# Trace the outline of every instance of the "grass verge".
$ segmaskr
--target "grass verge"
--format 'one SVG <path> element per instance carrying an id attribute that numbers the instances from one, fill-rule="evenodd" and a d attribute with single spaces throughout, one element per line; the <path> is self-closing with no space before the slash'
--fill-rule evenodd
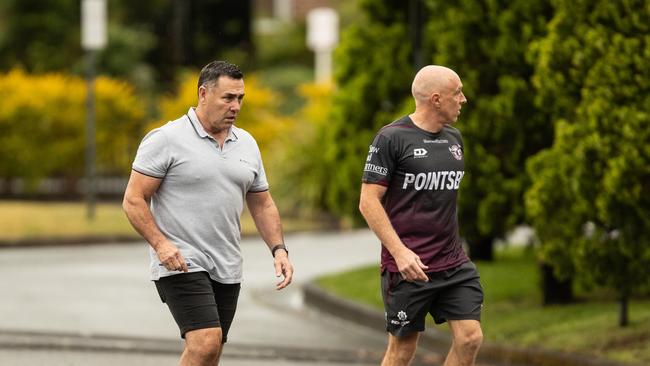
<path id="1" fill-rule="evenodd" d="M 74 238 L 80 237 L 109 235 L 114 236 L 130 236 L 137 237 L 137 233 L 133 230 L 122 211 L 120 203 L 100 203 L 96 204 L 95 218 L 91 220 L 86 219 L 86 205 L 81 202 L 47 202 L 25 201 L 0 201 L 0 240 L 5 241 Z"/>
<path id="2" fill-rule="evenodd" d="M 50 241 L 60 239 L 72 239 L 88 237 L 127 237 L 140 238 L 131 226 L 122 210 L 120 203 L 116 202 L 109 203 L 103 202 L 96 205 L 95 219 L 89 221 L 86 217 L 86 205 L 82 202 L 52 202 L 30 201 L 0 201 L 0 244 L 20 241 L 45 239 Z M 306 220 L 283 218 L 283 225 L 286 232 L 318 229 L 321 225 L 314 220 Z M 242 235 L 258 235 L 253 221 L 248 213 L 244 212 L 242 216 Z"/>
<path id="3" fill-rule="evenodd" d="M 580 293 L 580 301 L 571 305 L 542 307 L 537 267 L 532 253 L 511 250 L 498 254 L 495 262 L 477 262 L 485 293 L 485 302 L 482 317 L 482 323 L 486 341 L 521 346 L 577 352 L 624 362 L 650 365 L 650 300 L 633 300 L 630 305 L 631 326 L 623 328 L 617 326 L 618 306 L 617 302 L 601 294 Z M 356 269 L 352 271 L 320 278 L 317 283 L 324 288 L 338 295 L 365 303 L 383 311 L 380 290 L 378 265 Z M 432 320 L 428 326 L 434 326 Z"/>

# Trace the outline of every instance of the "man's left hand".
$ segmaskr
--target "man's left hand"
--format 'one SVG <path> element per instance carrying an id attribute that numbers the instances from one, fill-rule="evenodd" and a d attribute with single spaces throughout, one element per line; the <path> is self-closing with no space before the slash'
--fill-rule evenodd
<path id="1" fill-rule="evenodd" d="M 283 249 L 278 249 L 275 253 L 274 262 L 276 277 L 284 276 L 283 280 L 276 284 L 276 289 L 280 290 L 286 287 L 291 283 L 293 274 L 293 266 L 289 260 L 287 252 Z"/>

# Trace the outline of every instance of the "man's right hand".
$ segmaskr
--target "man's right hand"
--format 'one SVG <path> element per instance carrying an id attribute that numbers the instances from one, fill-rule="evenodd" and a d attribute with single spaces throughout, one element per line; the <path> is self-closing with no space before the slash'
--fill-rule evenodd
<path id="1" fill-rule="evenodd" d="M 177 271 L 188 272 L 188 268 L 185 260 L 178 248 L 175 245 L 168 241 L 165 241 L 156 247 L 156 252 L 160 261 L 165 268 L 170 271 Z"/>
<path id="2" fill-rule="evenodd" d="M 429 279 L 424 270 L 428 269 L 428 266 L 424 265 L 418 255 L 409 249 L 405 247 L 395 256 L 394 256 L 398 269 L 406 281 L 412 282 L 417 281 L 428 281 Z"/>

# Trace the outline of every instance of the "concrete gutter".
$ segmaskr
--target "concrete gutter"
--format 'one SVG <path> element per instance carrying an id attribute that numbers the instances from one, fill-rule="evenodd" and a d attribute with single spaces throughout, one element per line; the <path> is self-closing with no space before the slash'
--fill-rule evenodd
<path id="1" fill-rule="evenodd" d="M 68 333 L 46 332 L 28 332 L 22 331 L 0 330 L 0 349 L 23 350 L 44 350 L 67 351 L 100 352 L 131 354 L 150 354 L 179 356 L 183 350 L 182 340 L 144 338 L 121 336 L 93 335 L 84 335 Z M 307 361 L 316 362 L 349 364 L 368 363 L 378 363 L 381 359 L 382 354 L 363 351 L 323 349 L 317 348 L 300 348 L 288 346 L 280 347 L 273 345 L 258 345 L 229 343 L 224 349 L 224 358 L 230 359 L 257 360 L 261 363 L 265 360 L 285 360 L 295 362 Z"/>
<path id="2" fill-rule="evenodd" d="M 0 348 L 35 350 L 33 349 L 82 351 L 95 351 L 129 353 L 181 354 L 183 347 L 179 340 L 163 339 L 149 339 L 134 337 L 91 335 L 87 335 L 59 332 L 36 332 L 13 330 L 0 330 Z"/>
<path id="3" fill-rule="evenodd" d="M 530 348 L 516 347 L 484 342 L 479 353 L 478 359 L 480 362 L 495 363 L 500 365 L 539 366 L 643 366 L 639 364 L 624 363 L 603 359 L 599 359 L 586 355 L 547 350 L 540 348 Z M 336 296 L 324 290 L 312 282 L 303 286 L 305 304 L 352 322 L 369 327 L 383 330 L 384 318 L 383 312 L 369 306 Z M 421 334 L 420 345 L 444 354 L 448 352 L 450 345 L 450 338 L 448 334 L 430 328 Z"/>

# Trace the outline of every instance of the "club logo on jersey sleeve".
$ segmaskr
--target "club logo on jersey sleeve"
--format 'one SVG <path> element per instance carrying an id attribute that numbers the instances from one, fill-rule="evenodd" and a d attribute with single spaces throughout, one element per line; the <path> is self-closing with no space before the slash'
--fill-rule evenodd
<path id="1" fill-rule="evenodd" d="M 463 159 L 463 155 L 462 148 L 460 147 L 461 146 L 456 144 L 449 147 L 449 150 L 454 158 L 457 160 L 461 160 Z"/>

